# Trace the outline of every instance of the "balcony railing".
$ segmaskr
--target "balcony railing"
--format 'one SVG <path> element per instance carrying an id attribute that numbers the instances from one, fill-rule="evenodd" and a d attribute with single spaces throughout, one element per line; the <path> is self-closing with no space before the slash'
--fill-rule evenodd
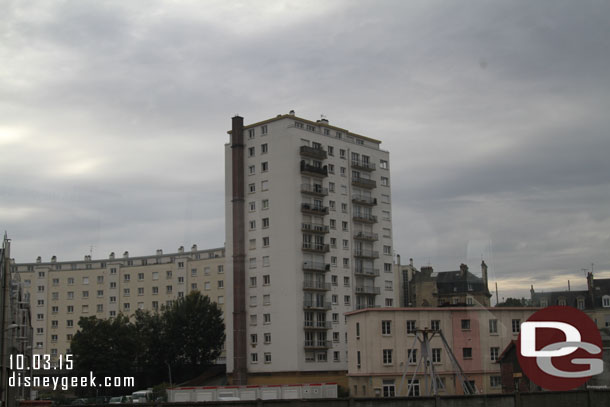
<path id="1" fill-rule="evenodd" d="M 360 187 L 369 189 L 376 188 L 376 181 L 359 177 L 355 178 L 352 178 L 352 185 Z"/>
<path id="2" fill-rule="evenodd" d="M 362 267 L 356 267 L 354 271 L 354 274 L 359 276 L 370 277 L 378 277 L 380 274 L 379 269 Z"/>
<path id="3" fill-rule="evenodd" d="M 332 348 L 332 341 L 327 340 L 325 341 L 307 341 L 306 339 L 304 346 L 307 349 L 325 349 Z"/>
<path id="4" fill-rule="evenodd" d="M 357 310 L 369 308 L 380 308 L 380 306 L 379 305 L 371 304 L 361 304 L 359 303 L 355 305 Z"/>
<path id="5" fill-rule="evenodd" d="M 314 301 L 305 299 L 304 302 L 304 309 L 311 309 L 328 310 L 332 309 L 332 307 L 331 303 L 324 301 L 325 302 L 318 301 Z"/>
<path id="6" fill-rule="evenodd" d="M 380 288 L 378 287 L 364 286 L 360 286 L 356 285 L 355 290 L 356 294 L 360 294 L 379 295 L 380 293 Z"/>
<path id="7" fill-rule="evenodd" d="M 309 223 L 302 223 L 302 231 L 304 231 L 316 233 L 328 233 L 329 231 L 329 226 L 319 224 Z"/>
<path id="8" fill-rule="evenodd" d="M 332 288 L 331 287 L 330 283 L 314 281 L 309 281 L 305 280 L 303 284 L 303 289 L 310 290 L 317 290 L 328 291 Z"/>
<path id="9" fill-rule="evenodd" d="M 374 259 L 379 258 L 379 253 L 378 251 L 363 249 L 357 249 L 353 252 L 355 257 L 365 258 L 369 258 Z"/>
<path id="10" fill-rule="evenodd" d="M 309 204 L 310 203 L 302 203 L 301 207 L 301 211 L 305 213 L 308 213 L 318 215 L 324 215 L 328 214 L 329 209 L 327 207 Z"/>
<path id="11" fill-rule="evenodd" d="M 328 195 L 328 188 L 325 188 L 318 184 L 301 184 L 301 192 L 304 193 L 319 196 L 324 196 Z"/>
<path id="12" fill-rule="evenodd" d="M 307 329 L 331 329 L 332 327 L 332 322 L 330 321 L 306 321 L 308 320 L 304 321 L 304 328 Z"/>
<path id="13" fill-rule="evenodd" d="M 363 214 L 354 214 L 353 216 L 353 220 L 356 221 L 366 223 L 376 223 L 377 221 L 377 217 L 373 215 Z"/>
<path id="14" fill-rule="evenodd" d="M 327 158 L 327 152 L 321 148 L 317 148 L 308 146 L 301 146 L 300 149 L 300 155 L 308 157 L 322 160 Z"/>
<path id="15" fill-rule="evenodd" d="M 375 164 L 358 160 L 352 160 L 352 168 L 367 171 L 374 171 L 375 169 Z"/>
<path id="16" fill-rule="evenodd" d="M 327 166 L 326 165 L 319 167 L 309 164 L 308 165 L 305 161 L 301 161 L 300 165 L 300 169 L 302 173 L 306 173 L 310 175 L 319 176 L 325 177 L 328 176 Z"/>
<path id="17" fill-rule="evenodd" d="M 303 270 L 308 271 L 318 271 L 322 272 L 329 271 L 330 269 L 330 264 L 326 264 L 322 262 L 305 261 L 304 263 L 303 261 Z"/>
<path id="18" fill-rule="evenodd" d="M 379 234 L 370 232 L 359 231 L 354 234 L 354 239 L 370 241 L 377 241 L 378 239 L 378 235 Z"/>
<path id="19" fill-rule="evenodd" d="M 320 244 L 307 242 L 303 242 L 302 249 L 306 251 L 318 252 L 323 253 L 329 252 L 329 245 L 327 244 Z"/>
<path id="20" fill-rule="evenodd" d="M 357 194 L 353 194 L 355 195 L 352 195 L 352 202 L 359 204 L 364 205 L 372 206 L 377 205 L 377 200 L 376 198 L 368 197 L 361 195 Z"/>

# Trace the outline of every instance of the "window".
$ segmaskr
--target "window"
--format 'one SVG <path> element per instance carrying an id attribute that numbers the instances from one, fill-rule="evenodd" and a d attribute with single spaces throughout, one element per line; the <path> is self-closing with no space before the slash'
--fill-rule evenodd
<path id="1" fill-rule="evenodd" d="M 224 296 L 218 296 L 217 302 L 219 305 L 224 304 Z"/>
<path id="2" fill-rule="evenodd" d="M 585 306 L 585 299 L 581 297 L 577 298 L 577 308 L 580 310 L 584 310 Z"/>
<path id="3" fill-rule="evenodd" d="M 383 160 L 380 160 L 380 168 L 385 169 L 389 168 L 388 167 L 388 162 L 389 161 L 381 159 Z"/>
<path id="4" fill-rule="evenodd" d="M 383 251 L 384 255 L 391 255 L 392 253 L 392 251 L 391 246 L 385 245 L 383 247 Z"/>
<path id="5" fill-rule="evenodd" d="M 268 228 L 270 223 L 269 218 L 263 218 L 262 221 L 262 227 L 264 228 Z"/>
<path id="6" fill-rule="evenodd" d="M 462 319 L 461 322 L 461 329 L 464 330 L 469 330 L 471 329 L 470 320 L 468 319 Z"/>
<path id="7" fill-rule="evenodd" d="M 88 305 L 82 305 L 82 313 L 88 313 Z"/>
<path id="8" fill-rule="evenodd" d="M 266 143 L 261 145 L 261 154 L 269 153 L 268 152 L 268 143 L 267 145 Z"/>
<path id="9" fill-rule="evenodd" d="M 251 363 L 255 364 L 256 363 L 258 362 L 258 354 L 256 353 L 251 353 Z"/>
<path id="10" fill-rule="evenodd" d="M 269 201 L 268 199 L 264 199 L 263 201 L 262 199 L 262 209 L 264 210 L 269 208 Z"/>
<path id="11" fill-rule="evenodd" d="M 99 312 L 103 312 L 103 304 L 97 304 L 96 311 Z"/>
<path id="12" fill-rule="evenodd" d="M 130 290 L 129 288 L 125 288 L 124 291 L 124 296 L 130 296 Z"/>
<path id="13" fill-rule="evenodd" d="M 263 294 L 263 305 L 270 305 L 270 296 L 269 294 L 265 294 L 264 296 Z"/>
<path id="14" fill-rule="evenodd" d="M 349 249 L 349 241 L 345 239 L 342 240 L 343 249 Z"/>
<path id="15" fill-rule="evenodd" d="M 217 271 L 219 275 L 220 274 L 224 273 L 224 266 L 222 265 L 218 265 Z"/>
<path id="16" fill-rule="evenodd" d="M 391 298 L 386 298 L 385 301 L 385 306 L 388 307 L 393 307 L 393 299 Z"/>
<path id="17" fill-rule="evenodd" d="M 602 298 L 602 305 L 605 309 L 606 308 L 610 307 L 610 296 L 608 295 L 604 295 Z"/>
<path id="18" fill-rule="evenodd" d="M 341 209 L 343 213 L 347 213 L 348 211 L 347 204 L 345 203 L 341 203 Z"/>
<path id="19" fill-rule="evenodd" d="M 345 159 L 346 157 L 346 150 L 342 149 L 338 150 L 340 151 L 340 158 Z"/>
<path id="20" fill-rule="evenodd" d="M 441 363 L 441 348 L 433 348 L 432 351 L 432 362 L 435 363 Z"/>
<path id="21" fill-rule="evenodd" d="M 178 283 L 180 284 L 184 284 L 184 277 L 180 276 L 179 278 L 178 276 Z"/>
<path id="22" fill-rule="evenodd" d="M 255 307 L 257 304 L 257 296 L 250 296 L 249 306 L 251 307 Z"/>
<path id="23" fill-rule="evenodd" d="M 264 355 L 264 363 L 271 363 L 271 353 L 269 352 L 265 352 Z"/>
<path id="24" fill-rule="evenodd" d="M 392 363 L 392 349 L 383 349 L 382 354 L 382 358 L 384 366 L 385 365 L 391 365 Z"/>
<path id="25" fill-rule="evenodd" d="M 89 296 L 89 292 L 87 291 L 82 291 L 82 297 L 84 298 L 88 298 Z"/>
<path id="26" fill-rule="evenodd" d="M 125 274 L 124 276 L 124 280 L 125 282 L 129 282 L 130 280 L 130 274 Z"/>
<path id="27" fill-rule="evenodd" d="M 328 173 L 330 174 L 334 174 L 335 172 L 335 168 L 334 164 L 328 164 Z"/>
<path id="28" fill-rule="evenodd" d="M 256 169 L 255 165 L 251 165 L 249 166 L 248 167 L 248 171 L 249 175 L 251 175 L 255 174 L 255 167 Z"/>
<path id="29" fill-rule="evenodd" d="M 249 268 L 252 269 L 256 268 L 256 259 L 254 256 L 253 258 L 249 258 Z"/>
<path id="30" fill-rule="evenodd" d="M 385 280 L 385 290 L 388 291 L 392 291 L 393 289 L 393 282 L 390 280 Z"/>
<path id="31" fill-rule="evenodd" d="M 257 277 L 253 276 L 254 277 L 250 277 L 250 287 L 256 287 L 257 285 Z"/>
<path id="32" fill-rule="evenodd" d="M 383 320 L 382 323 L 382 335 L 390 335 L 391 333 L 391 321 L 387 320 Z"/>
<path id="33" fill-rule="evenodd" d="M 349 287 L 350 285 L 350 277 L 346 277 L 348 276 L 344 277 L 344 285 L 345 287 Z"/>
<path id="34" fill-rule="evenodd" d="M 191 283 L 191 290 L 197 290 L 198 286 L 197 283 Z"/>
<path id="35" fill-rule="evenodd" d="M 208 282 L 207 280 L 204 284 L 204 289 L 205 291 L 209 291 L 211 287 L 209 280 Z"/>
<path id="36" fill-rule="evenodd" d="M 329 182 L 329 184 L 328 188 L 329 192 L 335 192 L 335 183 L 333 182 Z"/>
<path id="37" fill-rule="evenodd" d="M 340 167 L 340 175 L 344 177 L 346 176 L 346 167 Z"/>
<path id="38" fill-rule="evenodd" d="M 75 280 L 73 279 L 75 278 L 69 277 L 67 280 L 68 285 L 73 285 Z"/>
<path id="39" fill-rule="evenodd" d="M 501 385 L 501 376 L 490 376 L 490 387 L 500 387 Z"/>
<path id="40" fill-rule="evenodd" d="M 271 322 L 271 315 L 269 314 L 263 314 L 263 323 L 266 324 L 270 324 Z"/>
<path id="41" fill-rule="evenodd" d="M 261 134 L 264 135 L 268 133 L 268 129 L 267 125 L 262 125 L 261 128 Z"/>
<path id="42" fill-rule="evenodd" d="M 490 319 L 489 322 L 489 333 L 492 334 L 496 334 L 498 333 L 497 322 L 498 322 L 497 319 Z"/>
<path id="43" fill-rule="evenodd" d="M 268 247 L 270 244 L 270 238 L 268 237 L 263 237 L 263 247 Z"/>
<path id="44" fill-rule="evenodd" d="M 263 285 L 267 286 L 270 285 L 270 275 L 263 275 Z"/>
<path id="45" fill-rule="evenodd" d="M 249 147 L 248 150 L 248 157 L 253 157 L 255 154 L 255 147 Z"/>
<path id="46" fill-rule="evenodd" d="M 416 397 L 420 395 L 420 390 L 419 379 L 409 379 L 407 382 L 408 396 L 412 397 Z"/>
<path id="47" fill-rule="evenodd" d="M 490 350 L 490 357 L 491 361 L 497 361 L 499 356 L 499 348 L 497 347 L 491 347 Z"/>
<path id="48" fill-rule="evenodd" d="M 408 349 L 407 354 L 407 359 L 409 364 L 416 364 L 417 362 L 417 349 Z"/>
<path id="49" fill-rule="evenodd" d="M 115 268 L 111 268 L 110 270 L 110 274 L 113 275 L 115 275 L 117 273 L 117 269 Z"/>
<path id="50" fill-rule="evenodd" d="M 332 316 L 332 322 L 334 323 L 338 323 L 339 321 L 339 314 L 337 313 L 333 313 Z"/>
<path id="51" fill-rule="evenodd" d="M 191 271 L 191 276 L 197 276 L 197 269 L 195 268 L 194 267 Z"/>
<path id="52" fill-rule="evenodd" d="M 512 331 L 514 334 L 520 332 L 520 319 L 513 319 L 512 322 Z"/>
<path id="53" fill-rule="evenodd" d="M 349 258 L 343 258 L 343 268 L 349 268 Z"/>
<path id="54" fill-rule="evenodd" d="M 431 320 L 431 329 L 436 331 L 440 330 L 440 320 Z"/>
<path id="55" fill-rule="evenodd" d="M 271 342 L 271 333 L 264 333 L 264 343 L 266 344 L 270 344 Z"/>
<path id="56" fill-rule="evenodd" d="M 129 311 L 130 309 L 130 303 L 124 303 L 124 311 Z"/>
<path id="57" fill-rule="evenodd" d="M 144 279 L 144 273 L 138 273 L 138 281 L 143 281 Z M 153 272 L 153 279 L 158 279 L 158 272 Z"/>
<path id="58" fill-rule="evenodd" d="M 269 182 L 268 180 L 265 180 L 261 181 L 261 190 L 263 191 L 267 191 L 268 189 Z"/>
<path id="59" fill-rule="evenodd" d="M 348 231 L 348 222 L 343 221 L 342 224 L 342 230 L 344 231 Z"/>
<path id="60" fill-rule="evenodd" d="M 249 202 L 249 209 L 251 212 L 256 210 L 256 203 L 254 202 Z"/>
<path id="61" fill-rule="evenodd" d="M 334 147 L 332 146 L 328 146 L 327 148 L 327 152 L 329 156 L 334 156 Z"/>
<path id="62" fill-rule="evenodd" d="M 111 282 L 110 284 L 110 288 L 112 289 L 116 289 L 116 282 Z"/>
<path id="63" fill-rule="evenodd" d="M 74 324 L 73 320 L 67 320 L 66 322 L 66 326 L 69 327 L 73 327 L 74 325 Z"/>
<path id="64" fill-rule="evenodd" d="M 395 380 L 391 379 L 384 379 L 382 383 L 383 397 L 395 397 Z"/>
<path id="65" fill-rule="evenodd" d="M 256 248 L 256 239 L 251 239 L 249 240 L 249 244 L 248 246 L 249 250 L 255 250 Z"/>
<path id="66" fill-rule="evenodd" d="M 336 220 L 334 219 L 330 219 L 329 223 L 330 225 L 330 229 L 336 229 Z M 336 238 L 332 238 L 330 239 L 335 239 L 335 243 L 336 242 Z M 336 246 L 336 243 L 335 244 Z"/>
<path id="67" fill-rule="evenodd" d="M 416 321 L 414 320 L 407 320 L 406 323 L 407 334 L 415 334 L 416 332 Z"/>
<path id="68" fill-rule="evenodd" d="M 255 136 L 255 129 L 249 129 L 248 132 L 248 137 L 249 139 L 253 139 Z"/>
<path id="69" fill-rule="evenodd" d="M 463 359 L 471 359 L 472 357 L 472 348 L 463 348 Z"/>
<path id="70" fill-rule="evenodd" d="M 109 301 L 110 299 L 110 303 L 116 303 L 116 296 L 110 296 Z"/>
<path id="71" fill-rule="evenodd" d="M 262 257 L 263 267 L 269 267 L 270 265 L 270 257 L 268 256 L 264 256 Z"/>
<path id="72" fill-rule="evenodd" d="M 218 280 L 217 282 L 217 286 L 219 289 L 224 288 L 224 281 L 222 280 Z"/>
<path id="73" fill-rule="evenodd" d="M 385 177 L 382 176 L 381 179 L 381 185 L 384 186 L 389 186 L 389 178 Z"/>
<path id="74" fill-rule="evenodd" d="M 256 185 L 255 183 L 251 183 L 250 185 L 249 183 L 249 192 L 251 193 L 255 193 L 256 191 Z"/>
<path id="75" fill-rule="evenodd" d="M 138 287 L 138 295 L 140 296 L 144 295 L 144 288 L 142 287 Z"/>

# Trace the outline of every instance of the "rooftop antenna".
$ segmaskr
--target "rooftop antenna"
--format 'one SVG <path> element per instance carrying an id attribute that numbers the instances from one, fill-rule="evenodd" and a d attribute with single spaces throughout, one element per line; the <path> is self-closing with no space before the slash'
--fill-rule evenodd
<path id="1" fill-rule="evenodd" d="M 580 269 L 582 270 L 585 277 L 586 277 L 587 271 L 589 269 L 585 268 Z"/>
<path id="2" fill-rule="evenodd" d="M 94 245 L 90 245 L 90 256 L 92 256 L 92 252 L 93 252 Z"/>
<path id="3" fill-rule="evenodd" d="M 322 114 L 320 115 L 321 119 L 322 120 L 323 120 L 327 118 L 326 115 Z"/>

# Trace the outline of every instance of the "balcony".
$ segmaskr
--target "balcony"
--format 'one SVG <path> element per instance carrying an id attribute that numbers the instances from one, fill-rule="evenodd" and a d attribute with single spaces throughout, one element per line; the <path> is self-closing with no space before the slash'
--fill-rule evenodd
<path id="1" fill-rule="evenodd" d="M 380 274 L 379 269 L 362 267 L 356 267 L 355 271 L 354 269 L 354 273 L 356 276 L 371 277 L 378 277 Z"/>
<path id="2" fill-rule="evenodd" d="M 330 264 L 327 264 L 320 262 L 305 261 L 304 263 L 303 261 L 303 270 L 306 271 L 314 271 L 325 272 L 330 270 Z"/>
<path id="3" fill-rule="evenodd" d="M 365 286 L 360 286 L 356 285 L 355 290 L 356 294 L 375 295 L 379 295 L 380 293 L 380 289 L 379 287 Z"/>
<path id="4" fill-rule="evenodd" d="M 321 160 L 323 160 L 327 158 L 327 152 L 321 148 L 316 148 L 308 146 L 301 146 L 300 149 L 300 155 L 303 156 Z"/>
<path id="5" fill-rule="evenodd" d="M 325 341 L 308 341 L 306 340 L 304 345 L 305 349 L 309 350 L 322 349 L 327 349 L 332 348 L 332 341 L 327 340 Z"/>
<path id="6" fill-rule="evenodd" d="M 370 304 L 356 304 L 356 310 L 364 309 L 369 308 L 380 308 L 380 305 Z"/>
<path id="7" fill-rule="evenodd" d="M 352 185 L 363 188 L 370 189 L 376 188 L 376 181 L 368 179 L 357 177 L 359 178 L 352 178 Z"/>
<path id="8" fill-rule="evenodd" d="M 312 195 L 317 196 L 324 196 L 328 195 L 328 188 L 325 188 L 318 184 L 301 184 L 301 192 L 303 193 Z"/>
<path id="9" fill-rule="evenodd" d="M 329 245 L 327 244 L 322 244 L 306 242 L 303 242 L 303 243 L 302 247 L 303 251 L 307 251 L 321 253 L 325 253 L 329 252 Z"/>
<path id="10" fill-rule="evenodd" d="M 301 208 L 301 212 L 304 213 L 316 215 L 324 215 L 328 214 L 329 210 L 328 207 L 320 206 L 307 203 L 302 203 Z"/>
<path id="11" fill-rule="evenodd" d="M 317 330 L 321 329 L 325 330 L 333 328 L 332 327 L 332 322 L 330 321 L 309 321 L 305 320 L 304 323 L 304 329 L 311 330 Z"/>
<path id="12" fill-rule="evenodd" d="M 356 249 L 354 252 L 354 256 L 357 257 L 362 258 L 375 259 L 379 258 L 379 253 L 378 251 L 363 249 Z"/>
<path id="13" fill-rule="evenodd" d="M 377 223 L 377 217 L 373 215 L 365 214 L 354 214 L 353 216 L 353 220 L 358 222 L 365 223 Z"/>
<path id="14" fill-rule="evenodd" d="M 315 301 L 305 299 L 303 307 L 308 310 L 328 310 L 332 309 L 332 307 L 331 303 L 327 302 Z"/>
<path id="15" fill-rule="evenodd" d="M 305 161 L 301 161 L 300 165 L 300 169 L 301 173 L 308 175 L 323 177 L 329 176 L 328 175 L 327 167 L 326 165 L 319 167 L 309 164 L 308 165 Z"/>
<path id="16" fill-rule="evenodd" d="M 352 202 L 357 204 L 371 206 L 377 205 L 377 199 L 375 198 L 368 197 L 361 195 L 356 194 L 352 195 Z"/>
<path id="17" fill-rule="evenodd" d="M 358 240 L 371 241 L 377 241 L 378 239 L 378 234 L 376 233 L 367 232 L 361 231 L 359 231 L 354 234 L 353 238 Z"/>
<path id="18" fill-rule="evenodd" d="M 329 233 L 329 226 L 319 224 L 309 223 L 302 223 L 302 231 L 316 233 Z"/>
<path id="19" fill-rule="evenodd" d="M 330 283 L 314 281 L 309 281 L 305 280 L 303 284 L 303 289 L 306 290 L 311 290 L 328 291 L 332 288 L 331 287 Z"/>
<path id="20" fill-rule="evenodd" d="M 374 171 L 375 169 L 375 164 L 358 160 L 352 160 L 352 168 L 367 171 Z"/>

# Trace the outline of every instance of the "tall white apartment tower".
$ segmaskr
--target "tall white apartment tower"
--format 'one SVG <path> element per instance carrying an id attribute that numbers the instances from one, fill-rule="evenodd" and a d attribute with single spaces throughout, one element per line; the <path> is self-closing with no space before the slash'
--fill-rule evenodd
<path id="1" fill-rule="evenodd" d="M 380 141 L 359 135 L 329 124 L 328 120 L 309 121 L 298 117 L 292 112 L 246 126 L 240 116 L 234 116 L 230 142 L 225 146 L 226 201 L 227 339 L 227 370 L 234 384 L 253 384 L 333 381 L 346 384 L 347 354 L 345 313 L 356 309 L 397 305 L 398 288 L 395 284 L 393 271 L 389 153 L 380 149 Z"/>

